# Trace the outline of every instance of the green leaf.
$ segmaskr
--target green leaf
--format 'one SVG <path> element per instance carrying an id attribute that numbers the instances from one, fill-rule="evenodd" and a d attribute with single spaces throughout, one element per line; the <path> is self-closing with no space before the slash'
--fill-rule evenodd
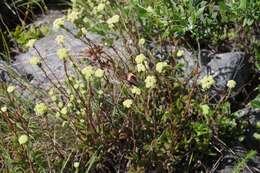
<path id="1" fill-rule="evenodd" d="M 244 9 L 246 9 L 247 5 L 247 0 L 240 0 L 240 4 L 239 8 Z"/>

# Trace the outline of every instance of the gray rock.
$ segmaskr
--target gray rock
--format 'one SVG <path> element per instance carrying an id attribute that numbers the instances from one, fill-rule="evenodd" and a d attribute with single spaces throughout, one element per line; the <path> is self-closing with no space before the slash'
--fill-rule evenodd
<path id="1" fill-rule="evenodd" d="M 0 60 L 0 83 L 14 83 L 16 82 L 13 78 L 12 76 L 16 76 L 17 78 L 22 77 L 22 76 L 12 64 L 8 64 L 7 62 Z"/>
<path id="2" fill-rule="evenodd" d="M 199 78 L 200 79 L 207 75 L 213 75 L 216 82 L 216 84 L 209 90 L 213 97 L 217 96 L 221 96 L 222 94 L 226 93 L 227 89 L 226 85 L 229 80 L 235 80 L 237 84 L 232 95 L 233 96 L 237 95 L 245 86 L 252 77 L 253 72 L 252 67 L 248 60 L 243 52 L 232 52 L 217 54 L 210 54 L 210 52 L 206 50 L 201 50 L 201 59 L 197 54 L 190 51 L 182 47 L 177 47 L 169 45 L 167 46 L 161 46 L 149 45 L 148 49 L 149 48 L 156 58 L 162 60 L 170 61 L 174 58 L 171 55 L 172 51 L 181 50 L 184 52 L 182 57 L 177 57 L 175 60 L 183 65 L 182 70 L 184 77 L 191 77 L 191 72 L 195 70 L 199 66 L 201 72 Z"/>
<path id="3" fill-rule="evenodd" d="M 215 94 L 220 94 L 226 90 L 226 85 L 229 80 L 235 80 L 237 84 L 235 90 L 238 91 L 242 89 L 252 77 L 252 69 L 250 64 L 248 60 L 243 52 L 228 52 L 230 53 L 225 53 L 212 55 L 210 60 L 207 64 L 203 65 L 202 64 L 201 73 L 201 77 L 202 77 L 208 74 L 213 75 L 216 82 L 216 84 L 213 89 L 215 92 Z"/>
<path id="4" fill-rule="evenodd" d="M 254 133 L 259 133 L 259 128 L 257 127 L 257 123 L 260 122 L 260 109 L 258 109 L 254 108 L 249 105 L 246 105 L 248 106 L 244 108 L 235 112 L 234 114 L 237 118 L 237 121 L 241 122 L 246 121 L 251 124 L 250 125 L 246 131 L 244 132 L 246 132 L 245 136 L 244 143 L 246 143 L 248 147 L 254 148 L 260 151 L 260 141 L 256 139 L 255 140 Z"/>
<path id="5" fill-rule="evenodd" d="M 190 51 L 183 47 L 178 47 L 171 45 L 164 45 L 164 46 L 152 44 L 147 45 L 147 49 L 149 49 L 155 58 L 161 60 L 159 61 L 164 61 L 171 62 L 175 59 L 177 63 L 182 64 L 183 67 L 181 69 L 185 77 L 189 76 L 196 66 L 197 62 L 197 57 Z M 183 56 L 174 58 L 172 55 L 172 53 L 177 51 L 178 50 L 184 51 L 183 52 Z"/>
<path id="6" fill-rule="evenodd" d="M 76 27 L 70 22 L 65 22 L 65 28 L 67 29 L 62 29 L 56 32 L 52 30 L 47 36 L 36 41 L 35 46 L 37 52 L 34 48 L 30 49 L 25 53 L 23 53 L 15 57 L 16 61 L 12 64 L 20 73 L 26 75 L 30 74 L 34 77 L 31 82 L 34 86 L 45 89 L 51 88 L 52 84 L 49 79 L 50 79 L 55 83 L 62 83 L 66 78 L 63 61 L 58 58 L 56 53 L 58 48 L 61 47 L 54 41 L 58 35 L 63 35 L 65 39 L 64 47 L 66 47 L 69 51 L 70 56 L 81 65 L 86 65 L 86 61 L 90 60 L 86 52 L 86 51 L 90 47 L 84 43 L 84 38 L 77 39 L 74 35 L 76 35 L 78 31 Z M 63 17 L 60 13 L 52 12 L 49 17 L 47 16 L 42 18 L 43 21 L 36 21 L 36 25 L 40 25 L 46 22 L 50 21 L 54 22 L 55 18 Z M 94 33 L 90 33 L 85 37 L 89 40 L 96 45 L 100 45 L 103 37 Z M 42 63 L 42 69 L 38 66 L 29 64 L 30 59 L 34 56 L 39 56 L 40 52 Z M 122 42 L 118 40 L 115 44 L 116 49 L 121 50 L 117 53 L 122 57 L 127 57 L 130 55 L 124 55 L 127 53 L 122 48 Z M 108 54 L 112 57 L 118 57 L 118 55 L 114 56 L 115 52 L 110 48 L 102 46 L 102 50 Z M 74 70 L 71 66 L 71 62 L 68 60 L 67 65 L 69 74 L 72 74 Z M 52 29 L 52 23 L 49 23 L 49 24 Z M 41 70 L 44 69 L 46 73 Z M 120 65 L 126 65 L 123 63 Z"/>
<path id="7" fill-rule="evenodd" d="M 31 83 L 42 88 L 48 89 L 51 85 L 49 78 L 55 82 L 66 80 L 63 61 L 58 58 L 56 53 L 60 46 L 55 42 L 55 38 L 59 35 L 63 35 L 65 38 L 65 42 L 64 46 L 69 50 L 70 54 L 73 58 L 84 58 L 83 54 L 86 48 L 87 48 L 85 44 L 80 40 L 75 38 L 71 33 L 76 33 L 76 29 L 73 24 L 66 22 L 65 26 L 70 32 L 65 31 L 67 30 L 61 29 L 60 31 L 56 32 L 52 30 L 47 36 L 36 41 L 35 46 L 37 51 L 33 48 L 28 50 L 28 52 L 19 55 L 15 57 L 15 61 L 12 65 L 22 74 L 27 74 L 25 75 L 31 74 L 33 75 L 33 79 Z M 39 56 L 38 52 L 40 53 L 40 57 L 42 57 L 42 67 L 46 72 L 46 74 L 38 66 L 29 64 L 30 59 L 34 56 Z M 43 21 L 39 22 L 39 21 L 35 22 L 38 24 L 49 20 L 54 21 L 56 15 L 56 19 L 57 18 L 61 17 L 60 13 L 55 13 L 48 17 L 43 17 Z M 101 39 L 100 36 L 93 34 L 88 35 L 88 39 L 97 41 Z M 70 64 L 68 64 L 68 70 L 71 75 L 72 72 L 72 68 L 70 68 Z M 52 27 L 52 24 L 49 25 Z"/>
<path id="8" fill-rule="evenodd" d="M 8 73 L 7 70 L 8 72 L 7 67 L 7 63 L 1 60 L 0 61 L 0 82 L 7 82 L 9 79 Z"/>
<path id="9" fill-rule="evenodd" d="M 232 149 L 231 151 L 226 153 L 220 161 L 216 171 L 214 172 L 219 173 L 232 173 L 234 170 L 236 166 L 236 165 L 240 159 L 244 158 L 246 154 L 246 153 L 250 152 L 248 150 L 242 147 L 238 146 L 233 148 Z M 256 173 L 260 172 L 260 156 L 258 155 L 257 154 L 254 158 L 250 158 L 246 163 L 245 167 L 242 168 L 241 173 Z"/>

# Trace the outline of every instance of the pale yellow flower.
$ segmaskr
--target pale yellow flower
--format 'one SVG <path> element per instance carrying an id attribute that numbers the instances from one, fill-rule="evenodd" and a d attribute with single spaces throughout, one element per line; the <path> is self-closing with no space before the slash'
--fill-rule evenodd
<path id="1" fill-rule="evenodd" d="M 36 104 L 34 110 L 37 115 L 43 115 L 48 111 L 48 107 L 43 103 L 38 103 L 40 104 Z"/>
<path id="2" fill-rule="evenodd" d="M 178 50 L 177 53 L 177 57 L 180 57 L 184 55 L 184 51 L 182 50 Z"/>
<path id="3" fill-rule="evenodd" d="M 74 162 L 73 166 L 75 167 L 73 168 L 78 168 L 80 164 L 79 162 Z"/>
<path id="4" fill-rule="evenodd" d="M 28 141 L 28 136 L 24 134 L 20 136 L 18 140 L 19 144 L 22 145 L 27 143 Z"/>
<path id="5" fill-rule="evenodd" d="M 104 70 L 100 69 L 97 69 L 95 72 L 95 77 L 100 78 L 102 78 L 104 75 Z"/>
<path id="6" fill-rule="evenodd" d="M 66 60 L 68 57 L 68 49 L 65 48 L 61 48 L 57 50 L 57 56 L 62 60 Z"/>
<path id="7" fill-rule="evenodd" d="M 113 16 L 106 21 L 107 23 L 107 24 L 111 25 L 112 24 L 118 23 L 120 19 L 120 16 L 119 15 L 115 15 Z"/>
<path id="8" fill-rule="evenodd" d="M 215 84 L 215 81 L 212 75 L 206 75 L 208 76 L 204 76 L 200 81 L 201 86 L 203 90 L 207 90 L 208 89 L 213 85 Z"/>
<path id="9" fill-rule="evenodd" d="M 60 18 L 56 19 L 53 23 L 53 28 L 56 32 L 57 31 L 62 27 L 64 26 L 64 21 L 65 23 L 64 18 Z"/>
<path id="10" fill-rule="evenodd" d="M 260 141 L 260 134 L 255 132 L 253 135 L 253 136 L 255 139 Z"/>
<path id="11" fill-rule="evenodd" d="M 227 87 L 230 89 L 232 89 L 236 87 L 236 81 L 232 80 L 229 80 L 227 83 Z"/>
<path id="12" fill-rule="evenodd" d="M 105 1 L 106 5 L 110 5 L 110 1 L 107 0 Z"/>
<path id="13" fill-rule="evenodd" d="M 74 88 L 77 89 L 81 86 L 77 83 L 75 85 L 74 83 Z"/>
<path id="14" fill-rule="evenodd" d="M 105 8 L 105 4 L 104 3 L 100 3 L 97 7 L 96 9 L 98 13 L 99 12 L 100 12 L 104 10 Z"/>
<path id="15" fill-rule="evenodd" d="M 97 15 L 97 7 L 94 7 L 92 10 L 92 15 Z"/>
<path id="16" fill-rule="evenodd" d="M 10 93 L 14 92 L 16 88 L 17 87 L 11 85 L 7 87 L 7 92 Z"/>
<path id="17" fill-rule="evenodd" d="M 107 26 L 111 29 L 114 28 L 114 24 L 110 24 Z"/>
<path id="18" fill-rule="evenodd" d="M 134 86 L 131 90 L 132 93 L 136 95 L 140 95 L 141 93 L 141 89 L 137 88 L 139 87 Z"/>
<path id="19" fill-rule="evenodd" d="M 48 93 L 51 97 L 52 96 L 55 94 L 55 89 L 53 88 L 51 88 Z"/>
<path id="20" fill-rule="evenodd" d="M 67 20 L 73 23 L 78 19 L 79 19 L 81 12 L 79 12 L 75 10 L 70 10 L 68 11 Z"/>
<path id="21" fill-rule="evenodd" d="M 86 66 L 86 67 L 82 69 L 82 73 L 85 77 L 87 80 L 91 79 L 91 78 L 95 73 L 95 72 L 93 67 L 89 65 L 90 66 Z"/>
<path id="22" fill-rule="evenodd" d="M 55 40 L 55 42 L 59 45 L 63 45 L 64 43 L 65 38 L 64 37 L 63 35 L 58 35 Z"/>
<path id="23" fill-rule="evenodd" d="M 146 58 L 144 55 L 145 54 L 140 54 L 136 56 L 135 61 L 137 64 L 140 64 L 144 62 Z"/>
<path id="24" fill-rule="evenodd" d="M 152 13 L 154 13 L 154 9 L 150 6 L 149 6 L 146 8 L 147 12 Z"/>
<path id="25" fill-rule="evenodd" d="M 169 65 L 165 62 L 158 62 L 156 65 L 156 71 L 158 71 L 160 73 L 164 72 L 164 69 Z"/>
<path id="26" fill-rule="evenodd" d="M 33 48 L 35 44 L 35 42 L 38 40 L 34 39 L 32 39 L 28 41 L 25 46 L 28 48 Z"/>
<path id="27" fill-rule="evenodd" d="M 68 111 L 67 107 L 63 107 L 60 112 L 61 112 L 61 114 L 65 115 L 69 112 Z"/>
<path id="28" fill-rule="evenodd" d="M 123 106 L 127 108 L 130 108 L 133 103 L 133 100 L 131 99 L 127 99 L 123 102 Z"/>
<path id="29" fill-rule="evenodd" d="M 137 66 L 137 71 L 140 72 L 145 72 L 146 70 L 146 69 L 145 65 L 141 64 L 137 64 L 136 68 Z"/>
<path id="30" fill-rule="evenodd" d="M 59 102 L 58 105 L 59 108 L 62 108 L 64 104 L 62 103 L 64 102 Z"/>
<path id="31" fill-rule="evenodd" d="M 1 111 L 4 112 L 8 111 L 7 110 L 7 108 L 8 107 L 5 106 L 1 107 Z"/>
<path id="32" fill-rule="evenodd" d="M 51 100 L 54 102 L 56 102 L 58 100 L 58 96 L 51 96 Z"/>
<path id="33" fill-rule="evenodd" d="M 87 29 L 83 27 L 82 29 L 81 27 L 81 32 L 85 35 L 89 34 L 88 33 Z"/>
<path id="34" fill-rule="evenodd" d="M 155 88 L 156 87 L 156 83 L 157 81 L 155 76 L 147 76 L 147 78 L 145 80 L 145 84 L 146 88 Z"/>
<path id="35" fill-rule="evenodd" d="M 143 38 L 141 38 L 138 43 L 139 46 L 141 46 L 145 44 L 145 39 Z"/>
<path id="36" fill-rule="evenodd" d="M 60 112 L 58 112 L 55 114 L 56 118 L 59 118 L 61 116 Z"/>
<path id="37" fill-rule="evenodd" d="M 39 57 L 35 56 L 33 56 L 29 61 L 30 64 L 33 65 L 39 65 L 41 62 Z"/>
<path id="38" fill-rule="evenodd" d="M 259 120 L 256 124 L 256 128 L 260 129 L 260 122 Z"/>

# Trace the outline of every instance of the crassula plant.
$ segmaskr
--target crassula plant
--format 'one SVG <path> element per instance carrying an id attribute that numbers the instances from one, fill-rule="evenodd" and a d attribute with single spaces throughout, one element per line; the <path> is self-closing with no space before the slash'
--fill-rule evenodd
<path id="1" fill-rule="evenodd" d="M 84 42 L 94 58 L 82 57 L 86 60 L 81 62 L 81 58 L 73 56 L 66 46 L 66 38 L 62 35 L 57 35 L 55 42 L 59 47 L 56 51 L 57 55 L 64 67 L 64 80 L 49 78 L 52 87 L 45 90 L 36 88 L 34 92 L 44 93 L 33 101 L 27 102 L 17 96 L 19 92 L 14 86 L 2 86 L 2 92 L 8 96 L 2 104 L 1 111 L 1 124 L 5 131 L 3 140 L 0 144 L 3 155 L 0 159 L 8 162 L 12 168 L 17 166 L 7 160 L 12 157 L 22 170 L 34 172 L 43 172 L 47 170 L 70 172 L 101 172 L 109 169 L 133 172 L 155 171 L 159 172 L 194 171 L 201 170 L 205 172 L 212 162 L 208 161 L 217 159 L 226 144 L 243 138 L 246 123 L 238 124 L 233 114 L 231 114 L 228 99 L 230 94 L 236 86 L 236 81 L 228 81 L 224 96 L 216 102 L 211 102 L 210 90 L 216 83 L 214 77 L 209 74 L 199 79 L 199 71 L 195 68 L 188 77 L 183 77 L 182 66 L 176 59 L 183 57 L 183 51 L 177 48 L 172 54 L 172 59 L 164 61 L 153 56 L 146 44 L 153 42 L 166 41 L 165 35 L 170 21 L 167 17 L 162 17 L 161 13 L 170 11 L 163 5 L 156 7 L 160 2 L 146 1 L 142 3 L 132 0 L 128 2 L 117 2 L 105 0 L 95 0 L 79 1 L 73 0 L 72 8 L 67 15 L 54 21 L 53 26 L 54 31 L 67 30 L 65 23 L 71 21 L 77 28 L 77 33 L 71 32 L 75 38 Z M 33 55 L 29 63 L 33 66 L 41 69 L 48 77 L 48 69 L 43 64 L 44 58 L 35 46 L 35 40 L 31 40 L 25 45 L 29 48 L 36 49 L 37 54 Z M 88 39 L 88 35 L 95 32 L 103 36 L 100 44 Z M 157 33 L 141 25 L 153 26 L 153 22 L 159 31 L 166 31 Z M 131 17 L 130 14 L 138 7 L 139 12 Z M 154 34 L 155 40 L 146 35 L 149 33 Z M 116 47 L 115 43 L 121 43 L 121 48 Z M 142 34 L 142 29 L 146 32 Z M 28 87 L 28 91 L 33 88 Z"/>

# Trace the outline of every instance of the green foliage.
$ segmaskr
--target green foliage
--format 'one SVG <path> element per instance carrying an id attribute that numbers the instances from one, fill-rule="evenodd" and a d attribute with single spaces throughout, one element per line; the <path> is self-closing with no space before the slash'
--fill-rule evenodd
<path id="1" fill-rule="evenodd" d="M 256 63 L 255 61 L 256 70 L 258 70 L 259 72 L 260 68 L 260 41 L 258 40 L 256 41 L 255 42 L 254 47 L 255 59 Z M 252 107 L 254 107 L 256 109 L 260 109 L 260 94 L 258 94 L 256 98 L 252 101 L 251 102 Z M 260 86 L 258 86 L 258 91 L 260 88 Z"/>
<path id="2" fill-rule="evenodd" d="M 26 43 L 31 39 L 38 39 L 43 37 L 49 33 L 49 26 L 45 25 L 42 25 L 38 27 L 36 27 L 32 25 L 28 28 L 25 28 L 21 26 L 17 26 L 14 32 L 12 32 L 12 36 L 15 40 L 20 46 L 25 46 Z"/>
<path id="3" fill-rule="evenodd" d="M 12 52 L 10 48 L 10 47 L 14 47 L 13 46 L 12 40 L 13 41 L 11 32 L 13 31 L 14 27 L 13 25 L 21 25 L 20 29 L 24 27 L 26 23 L 31 22 L 35 14 L 34 13 L 36 9 L 39 9 L 43 14 L 47 9 L 44 0 L 3 0 L 0 2 L 2 18 L 0 22 L 0 35 L 1 33 L 0 44 L 4 46 L 0 46 L 0 57 L 1 59 L 6 61 L 11 62 L 11 58 Z M 23 39 L 23 41 L 19 39 L 19 45 L 21 41 L 22 42 L 23 42 L 27 39 Z M 17 39 L 19 38 L 15 38 L 13 39 Z M 20 36 L 15 35 L 18 37 Z"/>
<path id="4" fill-rule="evenodd" d="M 248 153 L 246 153 L 244 157 L 239 160 L 236 164 L 234 169 L 233 169 L 232 173 L 239 173 L 244 170 L 245 166 L 246 168 L 247 162 L 251 159 L 253 159 L 256 155 L 257 152 L 253 150 L 249 151 Z"/>

